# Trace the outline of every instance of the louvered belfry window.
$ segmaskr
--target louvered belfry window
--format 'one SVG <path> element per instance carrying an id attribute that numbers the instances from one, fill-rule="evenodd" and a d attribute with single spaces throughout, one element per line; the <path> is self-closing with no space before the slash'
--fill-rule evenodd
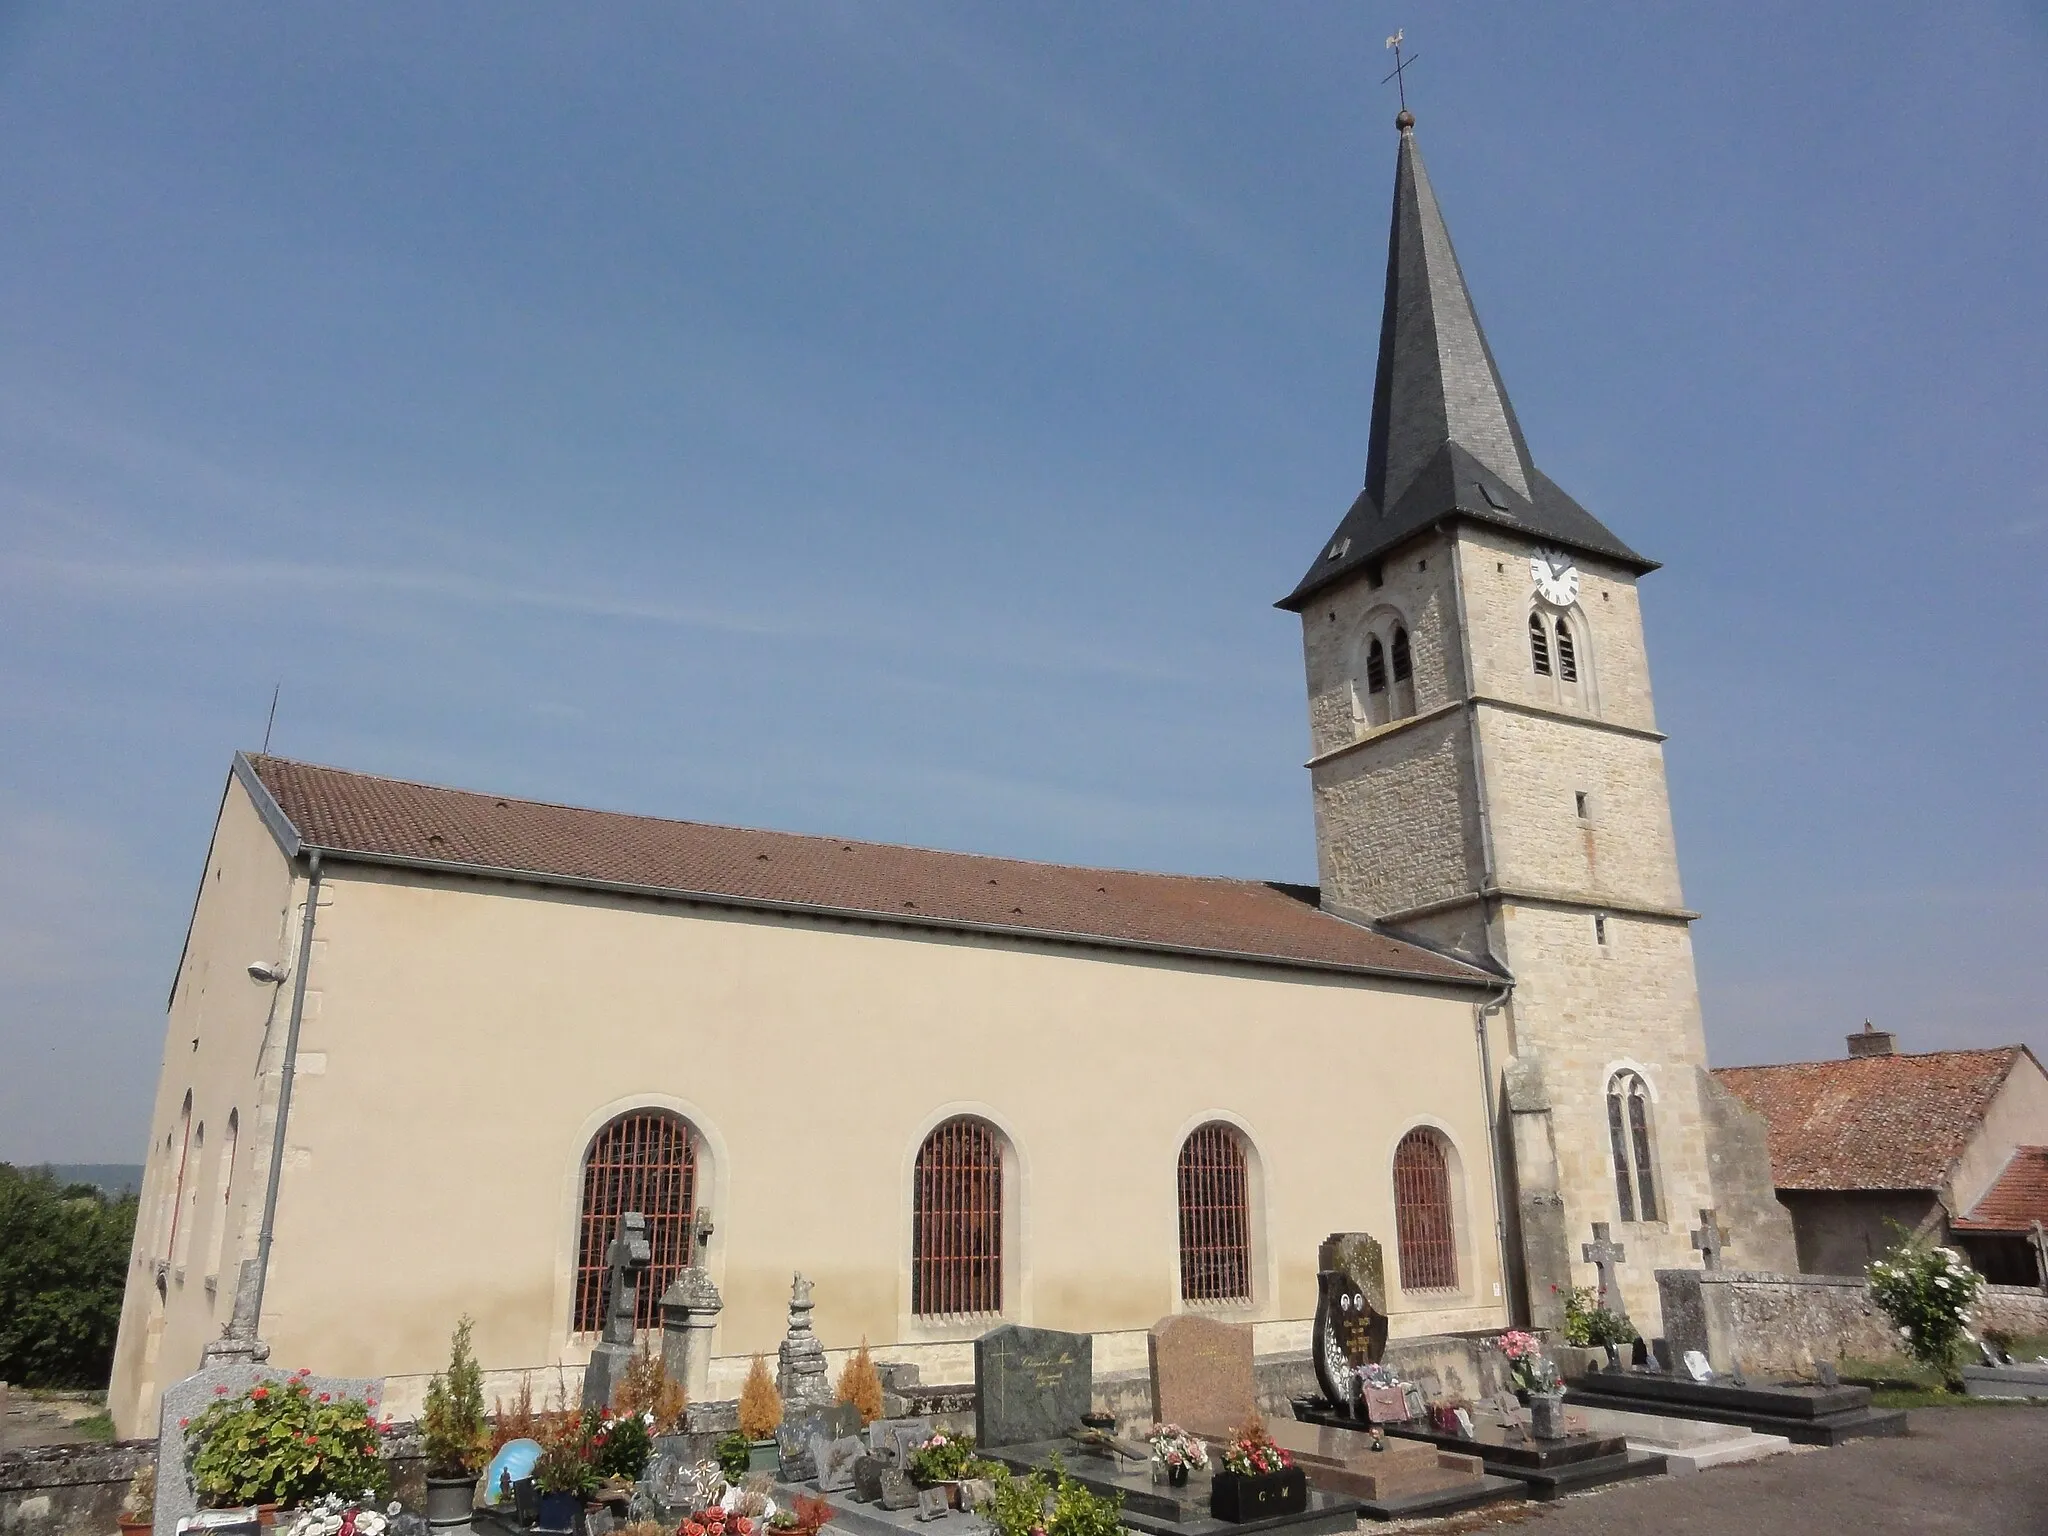
<path id="1" fill-rule="evenodd" d="M 1548 638 L 1541 614 L 1531 614 L 1529 621 L 1530 642 L 1533 668 L 1536 674 L 1546 676 L 1552 675 Z"/>
<path id="2" fill-rule="evenodd" d="M 1574 643 L 1568 623 L 1561 617 L 1556 623 L 1556 647 L 1558 674 L 1561 680 L 1567 682 L 1577 682 L 1577 673 Z"/>
<path id="3" fill-rule="evenodd" d="M 1249 1302 L 1252 1298 L 1247 1158 L 1238 1133 L 1227 1124 L 1213 1122 L 1200 1127 L 1183 1143 L 1178 1162 L 1178 1203 L 1182 1299 L 1199 1302 Z"/>
<path id="4" fill-rule="evenodd" d="M 637 1328 L 659 1327 L 659 1298 L 691 1259 L 697 1177 L 696 1141 L 692 1128 L 682 1118 L 659 1111 L 636 1111 L 608 1123 L 593 1140 L 585 1158 L 573 1318 L 576 1332 L 595 1333 L 603 1330 L 609 1267 L 607 1253 L 623 1213 L 636 1211 L 645 1216 L 653 1260 L 640 1277 L 636 1309 Z"/>
<path id="5" fill-rule="evenodd" d="M 1002 1151 L 997 1132 L 981 1121 L 963 1116 L 943 1123 L 926 1138 L 916 1161 L 913 1198 L 913 1313 L 924 1318 L 999 1314 L 1002 1309 Z"/>
<path id="6" fill-rule="evenodd" d="M 1419 1128 L 1408 1133 L 1397 1146 L 1394 1163 L 1396 1218 L 1401 1284 L 1404 1291 L 1454 1289 L 1458 1286 L 1456 1238 L 1448 1160 L 1442 1142 L 1430 1131 Z"/>
<path id="7" fill-rule="evenodd" d="M 1409 681 L 1412 675 L 1411 647 L 1408 633 L 1404 627 L 1396 627 L 1392 639 L 1392 675 L 1395 682 Z"/>
<path id="8" fill-rule="evenodd" d="M 1367 677 L 1369 693 L 1376 694 L 1385 692 L 1387 687 L 1387 677 L 1384 651 L 1380 640 L 1375 636 L 1370 641 L 1367 654 Z"/>

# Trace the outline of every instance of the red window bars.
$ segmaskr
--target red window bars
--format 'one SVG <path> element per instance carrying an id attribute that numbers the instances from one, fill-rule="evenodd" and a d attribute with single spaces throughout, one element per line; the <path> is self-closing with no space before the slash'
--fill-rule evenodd
<path id="1" fill-rule="evenodd" d="M 1181 1295 L 1187 1301 L 1250 1301 L 1250 1229 L 1245 1151 L 1236 1131 L 1226 1124 L 1212 1123 L 1199 1127 L 1182 1146 L 1178 1167 Z"/>
<path id="2" fill-rule="evenodd" d="M 636 1327 L 659 1327 L 659 1297 L 692 1259 L 696 1166 L 695 1136 L 686 1121 L 665 1113 L 642 1110 L 614 1119 L 593 1138 L 585 1163 L 572 1327 L 578 1332 L 595 1333 L 603 1328 L 608 1249 L 623 1213 L 635 1210 L 645 1215 L 653 1260 L 640 1279 L 636 1311 Z"/>
<path id="3" fill-rule="evenodd" d="M 1002 1154 L 996 1133 L 983 1122 L 964 1117 L 944 1122 L 927 1137 L 918 1155 L 914 1174 L 913 1311 L 917 1316 L 934 1317 L 1000 1313 L 1002 1306 Z"/>
<path id="4" fill-rule="evenodd" d="M 1433 1133 L 1419 1128 L 1405 1135 L 1397 1147 L 1394 1164 L 1397 1230 L 1401 1284 L 1404 1290 L 1455 1289 L 1458 1283 L 1455 1231 L 1448 1164 L 1443 1146 Z"/>

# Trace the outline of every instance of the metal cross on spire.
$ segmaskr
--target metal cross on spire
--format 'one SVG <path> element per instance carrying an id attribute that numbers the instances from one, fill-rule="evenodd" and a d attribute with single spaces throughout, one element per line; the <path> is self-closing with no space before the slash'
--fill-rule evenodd
<path id="1" fill-rule="evenodd" d="M 1404 59 L 1402 52 L 1404 44 L 1404 29 L 1397 29 L 1396 33 L 1386 39 L 1385 47 L 1396 54 L 1396 65 L 1393 71 L 1382 80 L 1382 84 L 1392 81 L 1396 83 L 1402 112 L 1407 113 L 1405 97 L 1405 69 L 1419 61 L 1419 54 Z"/>

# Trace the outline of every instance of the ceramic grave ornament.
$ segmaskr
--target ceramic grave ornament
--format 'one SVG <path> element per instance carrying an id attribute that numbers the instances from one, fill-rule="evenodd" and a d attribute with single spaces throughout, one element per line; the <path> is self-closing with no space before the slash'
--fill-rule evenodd
<path id="1" fill-rule="evenodd" d="M 1355 1412 L 1358 1399 L 1357 1368 L 1380 1361 L 1388 1336 L 1383 1256 L 1379 1242 L 1365 1233 L 1337 1233 L 1326 1239 L 1318 1249 L 1318 1299 L 1314 1317 L 1311 1352 L 1317 1379 L 1327 1401 Z"/>

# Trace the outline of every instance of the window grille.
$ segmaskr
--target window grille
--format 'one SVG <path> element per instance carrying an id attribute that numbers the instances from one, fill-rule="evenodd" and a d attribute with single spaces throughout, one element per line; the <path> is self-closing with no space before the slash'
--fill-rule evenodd
<path id="1" fill-rule="evenodd" d="M 1178 1198 L 1182 1299 L 1200 1302 L 1252 1300 L 1247 1160 L 1238 1132 L 1224 1123 L 1209 1123 L 1198 1128 L 1183 1144 L 1178 1161 Z"/>
<path id="2" fill-rule="evenodd" d="M 1641 1077 L 1632 1072 L 1621 1072 L 1610 1081 L 1607 1098 L 1608 1123 L 1620 1218 L 1624 1221 L 1659 1221 L 1648 1111 L 1648 1091 Z"/>
<path id="3" fill-rule="evenodd" d="M 1409 681 L 1412 675 L 1410 644 L 1408 633 L 1405 628 L 1396 627 L 1392 639 L 1392 674 L 1395 682 Z"/>
<path id="4" fill-rule="evenodd" d="M 1368 692 L 1372 694 L 1384 693 L 1387 688 L 1387 677 L 1384 651 L 1381 642 L 1376 636 L 1370 640 L 1367 656 L 1367 670 Z"/>
<path id="5" fill-rule="evenodd" d="M 1556 623 L 1556 647 L 1558 674 L 1561 680 L 1567 682 L 1577 682 L 1577 673 L 1574 644 L 1569 626 L 1561 617 Z"/>
<path id="6" fill-rule="evenodd" d="M 697 1154 L 694 1130 L 679 1117 L 658 1111 L 634 1111 L 611 1122 L 594 1137 L 585 1159 L 573 1317 L 574 1331 L 593 1334 L 603 1329 L 609 1266 L 607 1252 L 622 1214 L 636 1211 L 645 1216 L 652 1260 L 639 1279 L 635 1321 L 638 1328 L 656 1328 L 660 1325 L 659 1298 L 693 1257 Z"/>
<path id="7" fill-rule="evenodd" d="M 1546 676 L 1552 675 L 1548 641 L 1542 616 L 1538 614 L 1531 614 L 1529 621 L 1530 641 L 1533 667 L 1536 674 Z"/>
<path id="8" fill-rule="evenodd" d="M 913 1201 L 913 1312 L 920 1317 L 941 1317 L 998 1314 L 1002 1308 L 1002 1164 L 1000 1140 L 992 1128 L 980 1121 L 964 1117 L 944 1122 L 926 1138 L 915 1165 Z"/>
<path id="9" fill-rule="evenodd" d="M 1401 1283 L 1403 1290 L 1455 1289 L 1458 1285 L 1456 1241 L 1448 1162 L 1442 1142 L 1432 1133 L 1419 1128 L 1405 1135 L 1397 1147 L 1394 1164 L 1396 1217 Z"/>

